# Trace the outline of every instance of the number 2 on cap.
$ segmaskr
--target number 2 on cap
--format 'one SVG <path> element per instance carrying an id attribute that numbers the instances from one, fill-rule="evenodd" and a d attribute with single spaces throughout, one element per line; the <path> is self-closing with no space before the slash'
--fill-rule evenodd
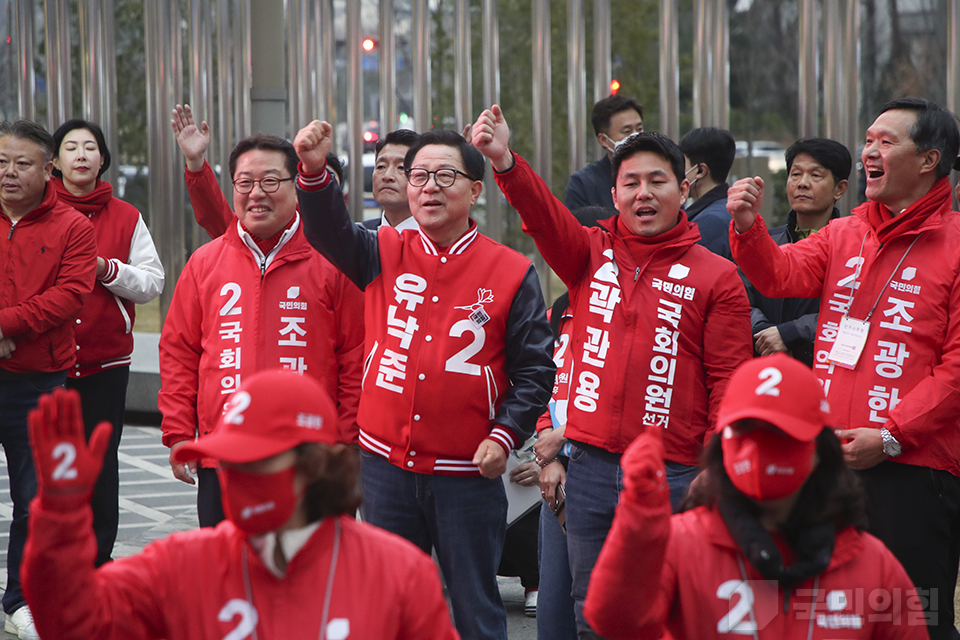
<path id="1" fill-rule="evenodd" d="M 243 423 L 244 419 L 243 412 L 251 405 L 251 398 L 248 392 L 244 391 L 238 391 L 231 397 L 224 419 L 224 423 L 234 424 L 238 425 Z"/>
<path id="2" fill-rule="evenodd" d="M 782 374 L 776 367 L 767 367 L 760 372 L 758 378 L 764 381 L 755 390 L 756 395 L 768 395 L 776 397 L 780 396 L 780 390 L 777 386 L 782 380 Z"/>

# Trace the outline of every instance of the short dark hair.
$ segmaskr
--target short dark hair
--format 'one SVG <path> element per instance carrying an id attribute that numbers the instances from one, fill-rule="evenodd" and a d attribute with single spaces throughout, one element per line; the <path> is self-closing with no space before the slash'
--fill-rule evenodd
<path id="1" fill-rule="evenodd" d="M 237 162 L 242 155 L 253 150 L 273 151 L 281 153 L 285 158 L 285 165 L 291 177 L 296 176 L 299 159 L 291 142 L 282 138 L 273 135 L 262 133 L 258 133 L 241 140 L 234 148 L 229 157 L 229 168 L 231 180 L 234 178 Z"/>
<path id="2" fill-rule="evenodd" d="M 420 136 L 417 132 L 409 129 L 399 129 L 388 133 L 385 137 L 379 139 L 375 147 L 375 157 L 379 157 L 382 150 L 386 145 L 396 145 L 410 148 L 417 142 Z"/>
<path id="3" fill-rule="evenodd" d="M 420 135 L 416 143 L 410 148 L 405 156 L 404 163 L 405 168 L 409 169 L 412 165 L 418 152 L 427 145 L 440 145 L 453 147 L 459 149 L 464 165 L 466 174 L 473 180 L 483 180 L 485 168 L 483 155 L 456 131 L 442 129 L 432 129 Z"/>
<path id="4" fill-rule="evenodd" d="M 789 517 L 789 524 L 798 526 L 824 522 L 833 522 L 838 530 L 848 526 L 863 530 L 867 525 L 865 493 L 859 478 L 845 463 L 840 442 L 832 429 L 826 428 L 815 438 L 818 462 L 803 486 L 801 496 Z M 704 505 L 715 505 L 721 497 L 738 497 L 742 495 L 733 485 L 724 467 L 720 434 L 715 434 L 704 452 L 701 464 L 706 475 L 686 496 L 680 506 L 681 511 Z"/>
<path id="5" fill-rule="evenodd" d="M 957 118 L 953 113 L 926 99 L 914 97 L 906 97 L 890 101 L 880 109 L 880 114 L 893 110 L 904 110 L 913 111 L 917 117 L 917 122 L 908 132 L 916 147 L 917 154 L 934 148 L 940 152 L 940 159 L 936 172 L 937 179 L 947 176 L 956 162 L 960 145 L 960 131 L 958 131 Z"/>
<path id="6" fill-rule="evenodd" d="M 642 119 L 643 115 L 643 107 L 634 99 L 616 95 L 612 95 L 599 101 L 594 105 L 591 116 L 591 121 L 596 135 L 603 133 L 609 128 L 611 119 L 616 114 L 628 110 L 635 110 Z"/>
<path id="7" fill-rule="evenodd" d="M 358 451 L 345 445 L 330 445 L 315 443 L 304 443 L 294 448 L 297 456 L 295 467 L 308 478 L 308 484 L 304 491 L 303 503 L 307 522 L 312 523 L 326 517 L 356 512 L 362 502 L 362 497 L 359 482 L 360 464 Z"/>
<path id="8" fill-rule="evenodd" d="M 725 181 L 733 164 L 736 153 L 736 143 L 731 133 L 727 130 L 714 127 L 702 127 L 691 130 L 681 138 L 678 145 L 683 155 L 687 157 L 692 165 L 706 164 L 710 171 L 712 179 L 719 183 Z"/>
<path id="9" fill-rule="evenodd" d="M 335 153 L 331 152 L 326 157 L 327 167 L 331 169 L 336 175 L 339 184 L 343 185 L 343 165 L 339 157 Z"/>
<path id="10" fill-rule="evenodd" d="M 836 184 L 844 180 L 848 180 L 852 169 L 852 158 L 848 149 L 842 144 L 834 140 L 823 138 L 803 138 L 793 143 L 785 153 L 786 165 L 789 172 L 796 157 L 801 154 L 809 155 L 819 164 L 830 171 L 833 175 Z"/>
<path id="11" fill-rule="evenodd" d="M 75 130 L 80 129 L 86 129 L 93 135 L 97 143 L 103 163 L 98 174 L 98 178 L 102 176 L 107 170 L 111 163 L 111 155 L 106 143 L 105 137 L 100 126 L 95 123 L 81 119 L 70 119 L 62 124 L 53 134 L 54 147 L 57 156 L 59 156 L 60 148 L 66 135 Z M 57 177 L 62 177 L 62 173 L 59 169 L 53 168 L 53 175 Z"/>
<path id="12" fill-rule="evenodd" d="M 620 142 L 616 147 L 611 161 L 614 183 L 618 177 L 620 166 L 624 160 L 641 152 L 651 152 L 662 157 L 670 163 L 679 184 L 684 180 L 684 162 L 683 155 L 677 144 L 665 135 L 655 132 L 642 132 L 632 134 Z"/>
<path id="13" fill-rule="evenodd" d="M 55 154 L 55 145 L 52 137 L 46 129 L 32 121 L 24 119 L 19 119 L 15 121 L 3 121 L 0 125 L 0 138 L 7 136 L 12 136 L 20 139 L 32 141 L 40 147 L 45 162 L 51 162 Z"/>

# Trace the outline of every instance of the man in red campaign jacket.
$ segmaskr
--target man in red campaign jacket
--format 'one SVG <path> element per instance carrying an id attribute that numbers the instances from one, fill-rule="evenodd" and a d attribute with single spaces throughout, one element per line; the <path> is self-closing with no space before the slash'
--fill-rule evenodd
<path id="1" fill-rule="evenodd" d="M 777 640 L 848 639 L 927 639 L 923 596 L 918 596 L 902 566 L 885 546 L 866 531 L 863 489 L 844 462 L 840 442 L 829 427 L 830 410 L 816 376 L 803 364 L 782 353 L 751 360 L 738 369 L 728 384 L 718 420 L 722 435 L 712 439 L 705 456 L 706 470 L 690 497 L 693 508 L 671 517 L 663 461 L 662 431 L 648 428 L 623 455 L 624 490 L 610 534 L 594 569 L 584 613 L 598 633 L 612 640 L 659 639 L 665 630 L 676 640 L 740 637 Z"/>
<path id="2" fill-rule="evenodd" d="M 508 451 L 521 445 L 532 431 L 549 398 L 555 369 L 550 350 L 552 337 L 536 272 L 528 259 L 480 234 L 469 212 L 482 190 L 483 158 L 463 137 L 452 131 L 433 130 L 423 134 L 405 158 L 409 207 L 420 228 L 399 232 L 383 226 L 375 233 L 353 223 L 324 163 L 332 140 L 332 125 L 315 121 L 300 131 L 294 143 L 301 159 L 298 195 L 307 239 L 366 292 L 366 353 L 358 422 L 363 459 L 364 514 L 368 521 L 403 536 L 427 551 L 434 547 L 448 587 L 457 628 L 464 639 L 506 640 L 506 617 L 495 576 L 503 545 L 507 504 L 502 480 Z"/>
<path id="3" fill-rule="evenodd" d="M 25 603 L 19 579 L 20 562 L 27 533 L 29 504 L 36 491 L 36 479 L 27 432 L 27 416 L 42 393 L 64 385 L 67 370 L 75 367 L 77 347 L 73 332 L 85 298 L 94 287 L 97 265 L 97 247 L 93 225 L 84 216 L 61 200 L 50 181 L 55 151 L 54 139 L 41 126 L 26 120 L 0 123 L 0 440 L 6 456 L 9 488 L 14 508 L 7 546 L 6 567 L 7 577 L 2 601 L 7 631 L 29 640 L 37 639 L 29 607 Z"/>
<path id="4" fill-rule="evenodd" d="M 868 202 L 801 242 L 779 247 L 771 240 L 758 213 L 764 186 L 759 178 L 742 179 L 732 187 L 728 203 L 734 222 L 730 233 L 733 255 L 758 291 L 770 297 L 820 297 L 813 372 L 817 374 L 831 404 L 848 464 L 859 472 L 867 490 L 870 528 L 896 555 L 925 599 L 932 638 L 954 638 L 953 598 L 960 558 L 960 430 L 956 429 L 960 406 L 960 215 L 951 211 L 950 169 L 957 156 L 960 138 L 954 116 L 928 100 L 909 98 L 888 103 L 867 131 L 862 161 L 866 173 Z"/>
<path id="5" fill-rule="evenodd" d="M 162 415 L 163 443 L 171 448 L 171 466 L 177 479 L 193 484 L 185 464 L 174 459 L 177 448 L 212 433 L 226 402 L 245 376 L 266 368 L 284 367 L 319 380 L 338 406 L 343 441 L 352 442 L 356 435 L 355 418 L 359 400 L 363 340 L 362 293 L 306 242 L 296 207 L 295 180 L 297 156 L 290 142 L 276 137 L 259 134 L 241 141 L 230 155 L 230 166 L 234 184 L 234 221 L 222 236 L 199 248 L 188 261 L 178 281 L 161 336 L 160 347 L 161 390 L 158 401 Z M 224 518 L 213 460 L 199 463 L 198 513 L 201 526 L 213 526 Z M 210 171 L 207 191 L 221 194 Z M 229 211 L 224 201 L 217 209 Z"/>
<path id="6" fill-rule="evenodd" d="M 457 640 L 432 559 L 403 539 L 356 520 L 354 514 L 361 501 L 357 483 L 359 468 L 356 450 L 339 442 L 338 414 L 323 385 L 310 377 L 275 369 L 250 375 L 231 397 L 215 434 L 179 448 L 175 456 L 181 461 L 210 458 L 218 461 L 229 519 L 216 527 L 177 533 L 148 545 L 141 553 L 94 568 L 95 546 L 89 501 L 112 427 L 102 422 L 86 444 L 77 392 L 60 390 L 43 398 L 29 419 L 39 478 L 24 563 L 24 589 L 43 638 L 62 640 L 141 640 L 167 638 L 210 640 L 249 638 L 296 640 Z M 58 472 L 64 466 L 62 451 L 70 451 L 69 474 Z"/>
<path id="7" fill-rule="evenodd" d="M 687 194 L 683 157 L 676 144 L 658 133 L 638 133 L 625 139 L 613 154 L 614 200 L 620 215 L 601 222 L 601 228 L 583 228 L 524 161 L 509 149 L 509 130 L 499 106 L 482 113 L 473 128 L 473 144 L 491 160 L 499 186 L 523 219 L 523 231 L 534 238 L 544 258 L 568 287 L 574 325 L 570 350 L 574 360 L 567 414 L 566 437 L 573 442 L 566 482 L 568 551 L 581 638 L 591 633 L 581 613 L 590 573 L 611 523 L 621 487 L 620 454 L 647 425 L 663 428 L 672 500 L 676 506 L 698 469 L 697 464 L 725 385 L 734 368 L 752 355 L 748 300 L 734 264 L 696 244 L 700 237 L 696 224 L 688 222 L 681 206 Z"/>

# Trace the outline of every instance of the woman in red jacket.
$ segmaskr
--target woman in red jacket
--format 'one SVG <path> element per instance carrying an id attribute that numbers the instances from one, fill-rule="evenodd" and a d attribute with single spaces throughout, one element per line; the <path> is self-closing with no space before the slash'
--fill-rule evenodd
<path id="1" fill-rule="evenodd" d="M 427 555 L 403 539 L 356 520 L 353 514 L 360 503 L 358 454 L 338 441 L 337 411 L 320 382 L 287 370 L 266 370 L 249 376 L 232 396 L 214 433 L 178 449 L 177 458 L 183 462 L 206 456 L 217 460 L 227 519 L 215 527 L 179 533 L 149 544 L 141 553 L 95 568 L 89 499 L 111 428 L 102 422 L 86 445 L 76 392 L 60 390 L 43 398 L 30 417 L 30 430 L 37 467 L 39 489 L 31 510 L 30 533 L 24 557 L 24 591 L 42 638 L 132 640 L 147 638 L 337 640 L 457 640 L 434 563 Z"/>
<path id="2" fill-rule="evenodd" d="M 119 518 L 119 473 L 117 455 L 122 429 L 133 342 L 135 305 L 148 303 L 161 293 L 164 283 L 164 271 L 150 234 L 139 211 L 131 205 L 114 197 L 112 184 L 99 179 L 110 166 L 111 158 L 100 126 L 84 120 L 72 119 L 61 125 L 53 135 L 56 151 L 52 183 L 57 191 L 57 197 L 87 216 L 94 225 L 98 250 L 96 280 L 92 294 L 85 298 L 83 310 L 76 322 L 77 361 L 74 369 L 68 372 L 66 386 L 79 392 L 83 400 L 83 414 L 87 437 L 101 420 L 113 424 L 113 435 L 103 469 L 93 495 L 94 527 L 98 545 L 97 566 L 109 561 L 116 538 Z"/>
<path id="3" fill-rule="evenodd" d="M 828 425 L 830 411 L 816 376 L 800 362 L 779 354 L 746 362 L 732 375 L 717 416 L 723 432 L 712 439 L 705 453 L 706 472 L 687 497 L 688 510 L 671 517 L 659 429 L 649 429 L 633 442 L 622 459 L 625 486 L 612 528 L 594 570 L 585 604 L 585 615 L 598 634 L 611 639 L 660 638 L 666 630 L 676 640 L 727 637 L 732 633 L 757 639 L 928 638 L 922 602 L 931 594 L 917 593 L 899 562 L 879 540 L 861 530 L 865 524 L 863 492 L 856 477 L 844 464 L 839 441 Z"/>

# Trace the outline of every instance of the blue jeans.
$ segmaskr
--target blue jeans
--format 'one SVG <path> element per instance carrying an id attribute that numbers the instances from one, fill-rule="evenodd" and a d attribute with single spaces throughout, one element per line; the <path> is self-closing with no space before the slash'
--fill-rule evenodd
<path id="1" fill-rule="evenodd" d="M 572 579 L 572 592 L 579 636 L 584 639 L 597 638 L 583 616 L 583 604 L 587 591 L 590 576 L 610 528 L 623 486 L 623 473 L 619 463 L 619 455 L 599 450 L 575 446 L 571 454 L 566 483 L 567 503 L 567 538 L 568 554 Z M 671 503 L 675 507 L 700 468 L 668 462 L 666 466 L 668 483 L 671 495 Z"/>
<path id="2" fill-rule="evenodd" d="M 27 419 L 28 413 L 36 407 L 40 396 L 64 385 L 66 377 L 65 372 L 29 374 L 17 379 L 0 381 L 0 442 L 4 449 L 8 467 L 10 494 L 14 507 L 7 552 L 7 584 L 2 600 L 3 610 L 10 615 L 25 604 L 19 577 L 20 566 L 27 535 L 29 503 L 36 494 L 37 483 L 28 432 Z"/>
<path id="3" fill-rule="evenodd" d="M 577 627 L 574 612 L 574 601 L 571 595 L 572 578 L 569 566 L 566 535 L 549 507 L 543 504 L 540 511 L 539 548 L 540 583 L 537 611 L 537 640 L 577 640 Z"/>
<path id="4" fill-rule="evenodd" d="M 379 456 L 363 452 L 362 479 L 365 519 L 370 523 L 407 539 L 427 553 L 435 549 L 451 602 L 455 625 L 463 640 L 507 640 L 506 612 L 500 596 L 496 575 L 502 552 L 506 525 L 507 502 L 502 479 L 492 480 L 480 477 L 460 477 L 418 474 L 398 468 Z"/>

